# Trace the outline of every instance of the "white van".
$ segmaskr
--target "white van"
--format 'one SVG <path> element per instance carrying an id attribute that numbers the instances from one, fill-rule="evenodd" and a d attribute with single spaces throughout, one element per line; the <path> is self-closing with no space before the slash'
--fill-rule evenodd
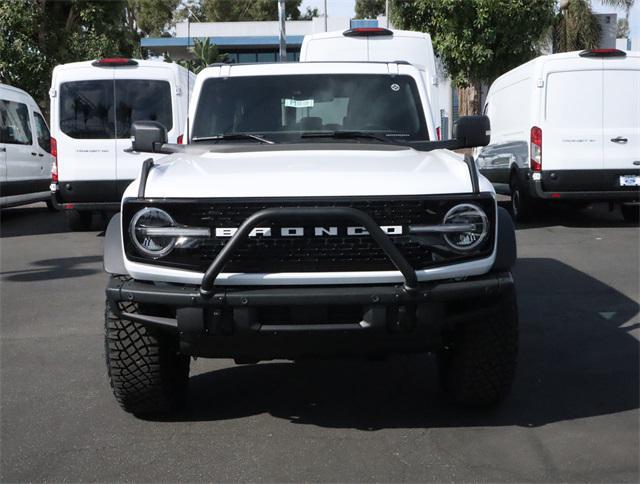
<path id="1" fill-rule="evenodd" d="M 51 103 L 51 132 L 57 157 L 52 176 L 51 188 L 59 205 L 69 211 L 71 229 L 85 230 L 90 224 L 92 211 L 117 211 L 123 191 L 139 173 L 142 163 L 149 155 L 130 152 L 130 128 L 133 121 L 152 120 L 162 123 L 167 129 L 169 142 L 180 143 L 185 132 L 188 97 L 195 75 L 175 63 L 117 58 L 108 58 L 99 60 L 59 65 L 53 71 L 50 93 Z"/>
<path id="2" fill-rule="evenodd" d="M 357 62 L 374 62 L 397 63 L 403 61 L 413 65 L 420 71 L 424 78 L 430 107 L 429 113 L 436 128 L 436 137 L 440 139 L 440 125 L 438 93 L 438 81 L 434 53 L 430 34 L 411 31 L 393 30 L 377 27 L 360 27 L 342 31 L 333 31 L 304 36 L 299 62 L 338 62 L 342 61 Z"/>
<path id="3" fill-rule="evenodd" d="M 49 187 L 49 181 L 53 158 L 51 148 L 49 130 L 42 114 L 34 99 L 23 90 L 0 83 L 0 207 L 16 206 L 45 200 L 49 208 L 53 209 Z"/>
<path id="4" fill-rule="evenodd" d="M 531 215 L 540 200 L 562 200 L 585 203 L 596 201 L 622 202 L 622 212 L 626 220 L 638 220 L 638 207 L 628 203 L 640 200 L 640 52 L 626 52 L 611 48 L 541 56 L 502 75 L 491 85 L 484 108 L 491 121 L 491 143 L 479 151 L 477 162 L 480 171 L 493 182 L 498 192 L 511 193 L 513 213 L 518 220 Z"/>

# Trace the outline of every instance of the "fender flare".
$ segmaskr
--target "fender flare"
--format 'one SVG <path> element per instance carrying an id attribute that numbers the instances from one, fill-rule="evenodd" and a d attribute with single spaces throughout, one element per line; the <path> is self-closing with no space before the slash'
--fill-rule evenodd
<path id="1" fill-rule="evenodd" d="M 517 250 L 515 228 L 512 218 L 508 211 L 504 208 L 499 206 L 497 209 L 497 216 L 498 230 L 496 242 L 496 257 L 491 271 L 508 271 L 515 265 L 517 257 Z"/>
<path id="2" fill-rule="evenodd" d="M 127 273 L 124 262 L 121 231 L 121 214 L 117 213 L 110 220 L 105 233 L 104 242 L 104 248 L 103 263 L 105 272 L 116 275 L 126 275 Z"/>

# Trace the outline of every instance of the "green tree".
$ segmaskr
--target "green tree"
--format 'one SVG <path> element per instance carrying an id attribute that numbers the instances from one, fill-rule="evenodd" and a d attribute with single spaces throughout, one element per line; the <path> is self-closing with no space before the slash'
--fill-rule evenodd
<path id="1" fill-rule="evenodd" d="M 180 0 L 127 0 L 126 14 L 128 31 L 137 32 L 141 36 L 159 36 L 165 33 L 167 29 L 172 23 L 176 9 L 180 3 Z"/>
<path id="2" fill-rule="evenodd" d="M 627 38 L 630 34 L 629 25 L 629 21 L 630 13 L 632 8 L 635 3 L 635 0 L 601 0 L 601 3 L 612 6 L 618 8 L 622 8 L 625 13 L 624 19 L 619 19 L 618 24 L 618 31 L 619 33 L 618 38 Z"/>
<path id="3" fill-rule="evenodd" d="M 165 62 L 175 62 L 197 74 L 203 69 L 212 64 L 226 61 L 226 54 L 221 54 L 217 46 L 211 42 L 209 38 L 194 38 L 194 46 L 189 49 L 193 57 L 190 59 L 186 59 L 174 61 L 168 54 L 164 55 Z"/>
<path id="4" fill-rule="evenodd" d="M 48 102 L 47 92 L 53 67 L 58 64 L 93 59 L 104 56 L 131 55 L 135 45 L 127 29 L 125 18 L 127 4 L 125 0 L 101 1 L 75 0 L 2 0 L 0 4 L 0 75 L 3 82 L 7 82 L 27 90 L 46 110 Z"/>
<path id="5" fill-rule="evenodd" d="M 300 15 L 299 20 L 311 20 L 316 17 L 319 17 L 319 13 L 318 8 L 316 8 L 306 7 L 306 9 L 305 13 Z"/>
<path id="6" fill-rule="evenodd" d="M 257 21 L 278 20 L 278 4 L 277 0 L 202 0 L 202 10 L 207 21 L 216 22 L 243 21 Z M 285 9 L 288 20 L 299 20 L 301 16 L 300 7 L 302 0 L 285 0 Z"/>
<path id="7" fill-rule="evenodd" d="M 373 19 L 377 18 L 377 16 L 385 13 L 385 8 L 386 4 L 385 0 L 356 0 L 355 7 L 355 18 L 360 19 Z"/>
<path id="8" fill-rule="evenodd" d="M 500 75 L 538 55 L 541 38 L 547 35 L 553 23 L 555 0 L 455 0 L 395 0 L 390 8 L 393 24 L 402 28 L 430 33 L 436 52 L 455 85 L 465 89 L 461 91 L 461 115 L 480 113 L 480 83 L 489 83 Z"/>
<path id="9" fill-rule="evenodd" d="M 592 49 L 597 47 L 600 39 L 601 31 L 598 21 L 592 11 L 591 6 L 588 0 L 564 0 L 560 2 L 560 9 L 554 21 L 553 38 L 553 52 L 564 52 L 587 49 Z"/>

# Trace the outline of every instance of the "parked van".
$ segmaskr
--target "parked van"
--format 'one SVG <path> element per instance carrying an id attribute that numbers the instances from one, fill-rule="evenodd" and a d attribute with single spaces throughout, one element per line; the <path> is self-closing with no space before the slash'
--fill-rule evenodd
<path id="1" fill-rule="evenodd" d="M 16 206 L 41 201 L 45 201 L 49 207 L 53 208 L 49 189 L 50 175 L 53 159 L 51 148 L 49 130 L 40 109 L 32 97 L 23 90 L 0 83 L 0 207 Z"/>
<path id="2" fill-rule="evenodd" d="M 593 201 L 621 202 L 623 216 L 628 220 L 638 220 L 638 207 L 628 203 L 640 200 L 640 52 L 628 52 L 612 49 L 599 49 L 541 56 L 502 75 L 491 85 L 484 108 L 491 121 L 491 143 L 479 151 L 477 162 L 480 171 L 493 182 L 498 191 L 511 194 L 513 213 L 517 219 L 523 219 L 532 214 L 540 200 L 554 200 L 587 203 Z"/>
<path id="3" fill-rule="evenodd" d="M 395 63 L 403 61 L 413 65 L 418 68 L 425 80 L 430 108 L 427 112 L 431 117 L 436 128 L 437 138 L 440 139 L 440 108 L 438 98 L 438 81 L 434 53 L 431 39 L 429 34 L 420 32 L 393 30 L 377 27 L 360 27 L 342 31 L 335 31 L 308 35 L 304 37 L 300 55 L 300 62 L 342 61 L 359 62 L 386 62 Z"/>
<path id="4" fill-rule="evenodd" d="M 51 130 L 57 157 L 52 176 L 52 187 L 57 203 L 64 209 L 70 210 L 69 222 L 72 229 L 83 230 L 90 226 L 92 211 L 117 211 L 123 191 L 139 173 L 142 162 L 150 156 L 130 151 L 130 127 L 134 121 L 153 120 L 161 122 L 168 129 L 168 142 L 180 143 L 185 131 L 189 90 L 195 78 L 188 70 L 174 63 L 118 58 L 106 58 L 100 60 L 58 65 L 53 72 L 51 90 Z"/>

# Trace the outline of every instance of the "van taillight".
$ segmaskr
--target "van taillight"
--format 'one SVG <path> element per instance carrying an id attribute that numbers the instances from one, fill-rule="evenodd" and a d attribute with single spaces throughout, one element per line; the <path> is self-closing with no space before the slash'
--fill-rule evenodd
<path id="1" fill-rule="evenodd" d="M 177 138 L 177 144 L 183 144 L 183 134 L 180 134 Z"/>
<path id="2" fill-rule="evenodd" d="M 52 183 L 58 183 L 58 169 L 57 146 L 57 142 L 55 138 L 51 137 L 50 140 L 50 153 L 54 159 L 52 164 L 51 173 L 51 179 Z"/>
<path id="3" fill-rule="evenodd" d="M 604 48 L 602 49 L 598 49 L 584 50 L 579 53 L 579 57 L 626 57 L 626 52 L 617 49 L 611 48 Z"/>
<path id="4" fill-rule="evenodd" d="M 138 65 L 138 62 L 132 59 L 128 58 L 118 57 L 112 58 L 104 58 L 96 60 L 92 62 L 92 66 L 99 67 L 113 67 L 130 66 L 134 66 Z"/>
<path id="5" fill-rule="evenodd" d="M 343 33 L 344 36 L 392 36 L 393 32 L 387 29 L 378 27 L 358 27 L 356 28 L 352 28 L 345 31 Z"/>
<path id="6" fill-rule="evenodd" d="M 531 129 L 530 140 L 531 144 L 530 151 L 530 167 L 532 171 L 536 172 L 540 172 L 542 169 L 542 130 L 538 127 L 533 126 Z"/>
<path id="7" fill-rule="evenodd" d="M 438 141 L 442 140 L 441 139 L 441 131 L 440 127 L 436 127 L 436 136 Z"/>

